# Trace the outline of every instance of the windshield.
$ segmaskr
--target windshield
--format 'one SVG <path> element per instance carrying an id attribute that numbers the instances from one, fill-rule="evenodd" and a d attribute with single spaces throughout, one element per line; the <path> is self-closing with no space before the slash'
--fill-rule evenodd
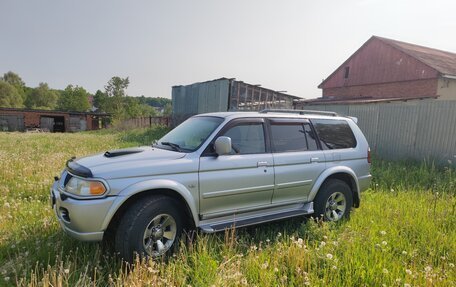
<path id="1" fill-rule="evenodd" d="M 206 117 L 193 117 L 188 119 L 172 130 L 167 134 L 156 142 L 155 147 L 172 150 L 186 152 L 192 152 L 199 148 L 203 143 L 223 121 L 223 118 L 215 117 Z"/>

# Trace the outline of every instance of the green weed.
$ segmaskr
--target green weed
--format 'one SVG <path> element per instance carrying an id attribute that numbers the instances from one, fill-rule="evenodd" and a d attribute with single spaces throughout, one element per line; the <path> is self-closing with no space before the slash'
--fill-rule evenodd
<path id="1" fill-rule="evenodd" d="M 453 168 L 438 168 L 429 163 L 420 163 L 375 161 L 373 167 L 374 178 L 371 189 L 362 194 L 361 207 L 353 212 L 350 220 L 335 224 L 313 221 L 303 217 L 208 235 L 198 233 L 192 242 L 182 241 L 180 250 L 167 262 L 137 261 L 134 269 L 127 266 L 97 243 L 83 243 L 62 234 L 48 201 L 48 195 L 53 179 L 63 168 L 66 160 L 73 156 L 81 156 L 116 148 L 149 144 L 166 132 L 166 128 L 157 127 L 149 130 L 87 132 L 74 134 L 48 134 L 0 133 L 0 285 L 39 286 L 291 286 L 456 286 L 456 176 Z"/>

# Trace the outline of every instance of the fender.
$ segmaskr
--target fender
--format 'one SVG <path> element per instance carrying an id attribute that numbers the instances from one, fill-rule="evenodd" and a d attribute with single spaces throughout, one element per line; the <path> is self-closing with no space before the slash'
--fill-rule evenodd
<path id="1" fill-rule="evenodd" d="M 309 194 L 308 199 L 309 201 L 313 201 L 315 197 L 321 186 L 328 177 L 334 174 L 339 173 L 344 173 L 350 175 L 353 179 L 355 183 L 356 187 L 355 191 L 358 197 L 359 197 L 360 193 L 359 188 L 357 177 L 354 171 L 350 168 L 346 166 L 336 166 L 325 170 L 323 173 L 321 173 L 315 182 Z"/>
<path id="2" fill-rule="evenodd" d="M 106 216 L 102 226 L 103 230 L 106 230 L 112 218 L 119 208 L 132 196 L 139 193 L 150 190 L 155 189 L 170 189 L 176 192 L 182 196 L 186 202 L 191 211 L 195 226 L 199 226 L 199 219 L 197 211 L 198 209 L 195 202 L 194 197 L 188 189 L 183 185 L 177 182 L 171 180 L 161 179 L 154 179 L 152 180 L 148 180 L 136 183 L 127 187 L 118 194 L 117 197 Z"/>

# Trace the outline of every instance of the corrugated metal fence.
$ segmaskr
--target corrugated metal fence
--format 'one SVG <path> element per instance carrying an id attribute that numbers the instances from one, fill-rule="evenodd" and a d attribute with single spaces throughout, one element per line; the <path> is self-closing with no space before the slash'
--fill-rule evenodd
<path id="1" fill-rule="evenodd" d="M 405 159 L 409 158 L 419 160 L 427 159 L 446 164 L 451 163 L 456 165 L 456 101 L 440 101 L 432 100 L 430 101 L 400 102 L 394 103 L 359 104 L 337 105 L 307 105 L 302 108 L 307 109 L 329 111 L 334 111 L 340 114 L 353 116 L 358 118 L 358 125 L 364 133 L 373 151 L 381 157 L 388 159 Z"/>

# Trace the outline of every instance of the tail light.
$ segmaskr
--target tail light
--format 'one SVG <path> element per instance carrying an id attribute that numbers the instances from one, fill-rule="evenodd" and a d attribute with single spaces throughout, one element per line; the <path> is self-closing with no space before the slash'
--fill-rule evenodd
<path id="1" fill-rule="evenodd" d="M 367 155 L 367 160 L 370 165 L 371 163 L 371 152 L 370 148 L 368 148 Z"/>

